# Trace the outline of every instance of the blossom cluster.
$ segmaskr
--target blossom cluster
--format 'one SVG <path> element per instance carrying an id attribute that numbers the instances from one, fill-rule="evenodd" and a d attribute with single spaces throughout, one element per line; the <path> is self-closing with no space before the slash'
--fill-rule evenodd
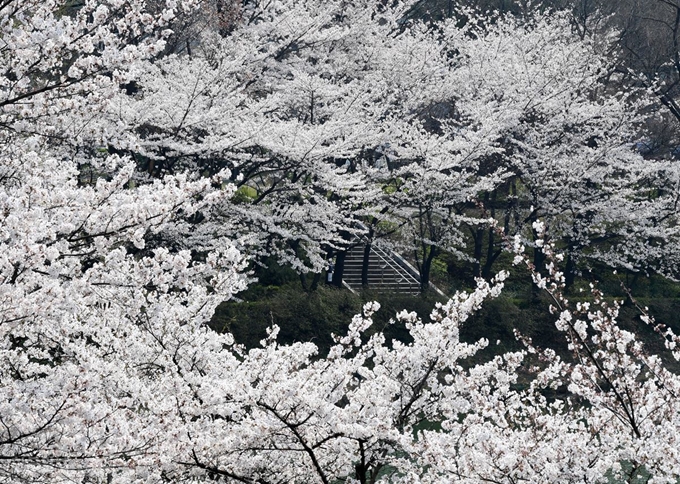
<path id="1" fill-rule="evenodd" d="M 222 482 L 261 483 L 609 482 L 611 478 L 675 483 L 680 473 L 680 378 L 617 321 L 618 307 L 592 288 L 592 301 L 572 306 L 564 295 L 565 278 L 553 239 L 559 233 L 575 254 L 605 230 L 616 230 L 616 241 L 634 225 L 638 236 L 591 250 L 591 256 L 629 267 L 664 260 L 665 244 L 643 254 L 642 241 L 654 237 L 674 246 L 677 167 L 645 162 L 625 141 L 635 129 L 634 97 L 604 93 L 599 80 L 608 65 L 591 38 L 575 38 L 565 15 L 540 16 L 525 24 L 507 17 L 485 26 L 469 11 L 465 27 L 451 20 L 434 29 L 408 18 L 414 2 L 328 1 L 243 2 L 234 24 L 187 39 L 184 54 L 166 45 L 181 22 L 224 8 L 224 1 L 126 0 L 6 0 L 0 4 L 0 457 L 0 482 L 103 483 Z M 524 350 L 481 358 L 488 341 L 462 342 L 459 330 L 488 299 L 500 296 L 506 271 L 436 307 L 427 322 L 414 313 L 400 312 L 391 324 L 404 324 L 410 338 L 392 342 L 372 324 L 378 303 L 368 303 L 326 354 L 312 343 L 279 344 L 275 325 L 258 348 L 245 349 L 228 333 L 215 333 L 208 325 L 217 305 L 247 287 L 247 262 L 273 256 L 301 271 L 320 269 L 330 254 L 382 225 L 399 227 L 421 246 L 456 251 L 464 227 L 502 229 L 475 199 L 505 186 L 514 207 L 505 220 L 520 219 L 514 246 L 516 263 L 527 265 L 537 286 L 551 295 L 556 328 L 563 333 L 572 358 L 525 343 Z M 679 338 L 644 312 L 644 317 L 677 357 Z M 529 245 L 548 262 L 538 267 L 524 255 Z M 646 196 L 650 181 L 665 180 L 658 197 Z M 431 263 L 434 252 L 425 252 L 423 264 Z"/>

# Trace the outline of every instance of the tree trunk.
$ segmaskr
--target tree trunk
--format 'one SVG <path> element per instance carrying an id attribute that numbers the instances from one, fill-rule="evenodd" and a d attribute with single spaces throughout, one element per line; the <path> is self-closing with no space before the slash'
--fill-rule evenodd
<path id="1" fill-rule="evenodd" d="M 495 229 L 492 225 L 488 230 L 488 237 L 485 263 L 481 271 L 480 276 L 484 278 L 488 278 L 491 272 L 491 267 L 497 256 L 494 255 L 495 233 Z M 495 206 L 497 199 L 497 191 L 494 191 L 491 196 L 491 201 L 490 214 L 492 219 L 495 219 Z M 489 197 L 487 192 L 485 199 L 485 204 L 488 204 Z"/>
<path id="2" fill-rule="evenodd" d="M 372 244 L 372 240 L 374 235 L 374 227 L 371 225 L 368 230 L 366 245 L 364 247 L 362 265 L 361 282 L 363 287 L 366 288 L 369 282 L 368 280 L 369 270 L 370 257 Z"/>
<path id="3" fill-rule="evenodd" d="M 430 280 L 430 275 L 432 263 L 437 253 L 436 247 L 431 246 L 429 251 L 425 257 L 421 266 L 420 275 L 420 284 L 422 293 L 426 292 L 429 288 Z"/>
<path id="4" fill-rule="evenodd" d="M 347 251 L 341 251 L 337 253 L 336 260 L 334 267 L 331 284 L 341 289 L 344 273 L 345 260 L 347 255 Z"/>
<path id="5" fill-rule="evenodd" d="M 519 199 L 517 194 L 517 190 L 516 179 L 512 179 L 510 190 L 512 198 L 512 209 L 514 221 L 516 229 L 514 230 L 519 230 L 520 224 L 520 208 Z"/>
<path id="6" fill-rule="evenodd" d="M 310 287 L 309 292 L 313 292 L 317 290 L 320 283 L 322 279 L 323 275 L 322 273 L 314 273 Z"/>
<path id="7" fill-rule="evenodd" d="M 492 266 L 496 259 L 500 255 L 501 251 L 494 251 L 495 237 L 495 233 L 494 228 L 489 228 L 488 233 L 488 242 L 486 258 L 485 263 L 482 269 L 481 273 L 481 277 L 486 279 L 490 278 Z"/>
<path id="8" fill-rule="evenodd" d="M 368 285 L 369 266 L 371 249 L 371 244 L 369 240 L 364 247 L 362 265 L 361 282 L 363 287 L 366 288 Z"/>
<path id="9" fill-rule="evenodd" d="M 473 277 L 481 277 L 481 262 L 483 247 L 484 229 L 478 227 L 477 229 L 473 230 L 473 241 L 474 245 L 473 252 Z"/>
<path id="10" fill-rule="evenodd" d="M 299 275 L 299 279 L 301 284 L 301 288 L 302 288 L 304 292 L 310 292 L 309 290 L 309 286 L 307 277 L 306 273 L 300 273 Z"/>
<path id="11" fill-rule="evenodd" d="M 567 254 L 566 260 L 565 273 L 565 291 L 569 291 L 569 290 L 573 285 L 575 281 L 576 269 L 572 252 L 571 247 Z"/>

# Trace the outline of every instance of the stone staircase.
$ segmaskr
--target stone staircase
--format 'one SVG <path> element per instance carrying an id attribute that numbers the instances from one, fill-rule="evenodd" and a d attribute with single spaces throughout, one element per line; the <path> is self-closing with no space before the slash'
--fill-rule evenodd
<path id="1" fill-rule="evenodd" d="M 401 293 L 416 294 L 420 293 L 420 284 L 417 272 L 397 255 L 373 246 L 369 256 L 368 279 L 368 287 L 377 290 Z M 364 244 L 356 246 L 348 251 L 345 260 L 343 278 L 343 283 L 354 292 L 362 289 L 362 279 L 361 281 L 363 258 Z"/>

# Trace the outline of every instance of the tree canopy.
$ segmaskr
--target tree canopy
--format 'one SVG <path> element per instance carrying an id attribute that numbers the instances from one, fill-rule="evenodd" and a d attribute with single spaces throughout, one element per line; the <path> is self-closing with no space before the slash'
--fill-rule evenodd
<path id="1" fill-rule="evenodd" d="M 669 363 L 680 358 L 677 336 L 640 308 L 643 321 L 659 334 L 667 356 L 652 355 L 634 335 L 617 325 L 618 306 L 592 287 L 589 300 L 570 303 L 566 295 L 574 275 L 591 261 L 635 271 L 655 271 L 677 279 L 677 164 L 666 158 L 645 158 L 638 148 L 660 88 L 625 82 L 610 31 L 578 28 L 571 13 L 535 10 L 522 17 L 458 7 L 450 18 L 436 22 L 413 17 L 415 2 L 282 0 L 271 2 L 112 0 L 5 0 L 0 11 L 0 482 L 108 483 L 213 482 L 269 483 L 606 482 L 613 478 L 675 483 L 679 475 L 680 377 Z M 371 324 L 378 303 L 368 303 L 326 353 L 310 342 L 279 345 L 275 324 L 258 348 L 247 349 L 208 325 L 217 305 L 244 290 L 249 282 L 248 264 L 276 260 L 302 273 L 318 272 L 360 237 L 413 254 L 425 282 L 433 259 L 441 251 L 477 264 L 476 287 L 439 305 L 429 319 L 402 311 L 391 322 L 406 327 L 408 340 L 393 342 Z M 475 357 L 490 341 L 460 342 L 460 327 L 489 299 L 499 296 L 508 272 L 491 269 L 499 250 L 509 250 L 551 300 L 550 310 L 572 356 L 567 359 L 518 335 L 525 349 L 485 359 Z"/>

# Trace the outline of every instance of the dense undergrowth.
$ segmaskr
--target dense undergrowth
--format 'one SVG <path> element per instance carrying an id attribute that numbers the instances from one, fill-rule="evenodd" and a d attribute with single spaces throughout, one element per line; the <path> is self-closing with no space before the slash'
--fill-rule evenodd
<path id="1" fill-rule="evenodd" d="M 389 340 L 408 341 L 408 332 L 401 323 L 390 324 L 396 313 L 405 309 L 425 316 L 431 313 L 437 303 L 445 303 L 445 298 L 433 291 L 417 295 L 391 293 L 368 289 L 355 294 L 347 290 L 323 284 L 313 291 L 305 291 L 293 271 L 271 263 L 266 269 L 260 267 L 254 272 L 258 280 L 239 296 L 239 300 L 226 302 L 220 306 L 212 320 L 212 327 L 221 332 L 230 331 L 238 342 L 248 348 L 258 347 L 267 334 L 267 328 L 275 324 L 280 327 L 279 341 L 284 344 L 303 341 L 315 342 L 322 356 L 332 346 L 332 334 L 344 334 L 353 316 L 361 312 L 362 305 L 369 301 L 378 301 L 382 308 L 375 314 L 373 331 L 384 331 Z M 471 343 L 485 337 L 491 344 L 477 356 L 484 359 L 509 351 L 521 349 L 522 345 L 515 336 L 515 330 L 529 338 L 539 347 L 555 349 L 566 358 L 570 357 L 563 335 L 555 326 L 555 317 L 547 310 L 550 302 L 546 295 L 535 291 L 527 274 L 515 267 L 501 296 L 486 302 L 461 328 L 461 340 Z M 574 304 L 592 299 L 588 287 L 591 282 L 597 285 L 609 299 L 623 301 L 618 320 L 622 328 L 637 333 L 651 353 L 663 354 L 663 343 L 648 325 L 641 322 L 639 310 L 626 293 L 627 288 L 639 306 L 646 307 L 657 322 L 665 324 L 677 331 L 680 327 L 680 284 L 655 275 L 617 274 L 603 268 L 596 268 L 579 279 L 568 293 Z M 449 295 L 458 290 L 470 290 L 474 278 L 462 268 L 454 266 L 448 274 L 441 270 L 437 282 Z M 667 361 L 672 366 L 676 366 L 675 361 Z"/>

